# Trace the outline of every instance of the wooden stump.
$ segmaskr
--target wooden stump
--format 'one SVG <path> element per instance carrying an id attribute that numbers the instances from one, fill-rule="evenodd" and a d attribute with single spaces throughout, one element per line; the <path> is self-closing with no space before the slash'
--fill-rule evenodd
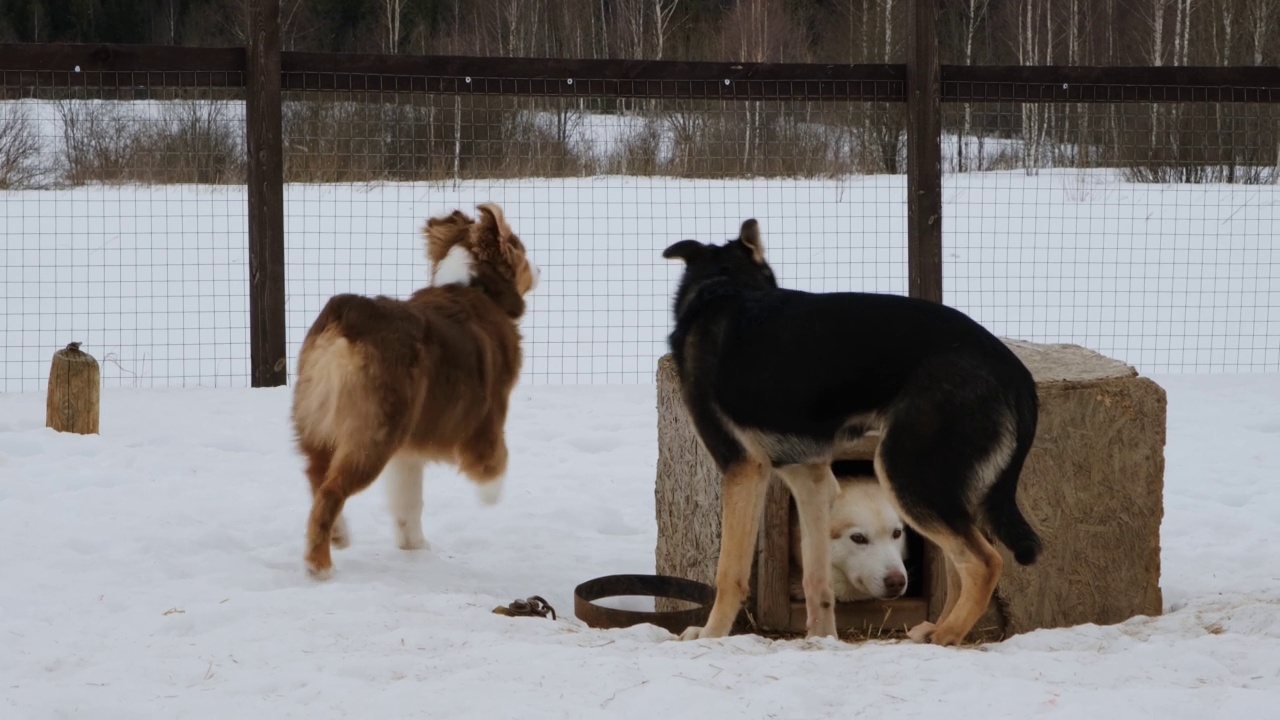
<path id="1" fill-rule="evenodd" d="M 82 434 L 98 434 L 99 427 L 100 370 L 97 362 L 92 356 L 80 350 L 80 343 L 74 342 L 55 353 L 52 361 L 47 390 L 46 426 L 61 432 L 72 432 Z"/>

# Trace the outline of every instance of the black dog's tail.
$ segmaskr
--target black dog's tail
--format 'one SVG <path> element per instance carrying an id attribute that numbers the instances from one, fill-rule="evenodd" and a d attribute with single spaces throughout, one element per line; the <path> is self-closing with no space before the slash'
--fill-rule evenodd
<path id="1" fill-rule="evenodd" d="M 1016 410 L 1015 448 L 1008 464 L 990 489 L 985 499 L 984 508 L 989 526 L 999 541 L 1009 548 L 1020 565 L 1029 565 L 1035 562 L 1042 548 L 1040 537 L 1025 519 L 1016 502 L 1018 480 L 1035 435 L 1038 410 L 1033 389 L 1030 398 L 1026 398 Z"/>

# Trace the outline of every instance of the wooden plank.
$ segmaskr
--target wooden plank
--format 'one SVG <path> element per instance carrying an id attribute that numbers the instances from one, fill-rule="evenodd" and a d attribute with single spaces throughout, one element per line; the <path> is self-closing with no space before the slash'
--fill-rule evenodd
<path id="1" fill-rule="evenodd" d="M 923 598 L 908 597 L 885 601 L 874 600 L 836 604 L 836 622 L 838 631 L 843 633 L 851 629 L 858 631 L 869 629 L 874 633 L 881 630 L 885 632 L 904 631 L 927 619 L 929 603 Z M 790 607 L 790 621 L 788 627 L 791 632 L 805 633 L 806 611 L 804 602 L 791 602 Z"/>
<path id="2" fill-rule="evenodd" d="M 197 88 L 240 88 L 244 86 L 244 76 L 243 72 L 209 71 L 100 71 L 80 72 L 17 70 L 0 70 L 0 87 L 13 88 L 97 88 L 106 89 Z"/>
<path id="3" fill-rule="evenodd" d="M 242 73 L 246 70 L 244 48 L 212 48 L 147 45 L 51 43 L 0 43 L 0 70 L 21 70 L 70 73 L 79 72 L 163 72 L 200 71 L 230 73 Z"/>
<path id="4" fill-rule="evenodd" d="M 898 81 L 839 81 L 817 80 L 795 81 L 735 81 L 729 84 L 708 80 L 636 80 L 607 78 L 585 79 L 566 78 L 560 79 L 400 76 L 351 74 L 285 73 L 283 89 L 294 91 L 331 91 L 342 92 L 472 94 L 543 97 L 733 100 L 860 101 L 900 102 L 905 94 L 904 85 Z"/>
<path id="5" fill-rule="evenodd" d="M 567 59 L 424 55 L 400 55 L 302 52 L 290 51 L 282 54 L 282 71 L 287 72 L 454 77 L 522 78 L 531 79 L 562 78 L 607 78 L 637 80 L 763 80 L 782 81 L 811 80 L 903 81 L 905 77 L 902 66 L 889 64 L 745 63 L 603 59 Z"/>
<path id="6" fill-rule="evenodd" d="M 396 55 L 282 52 L 283 88 L 294 90 L 471 93 L 597 97 L 670 97 L 675 98 L 905 100 L 907 64 L 745 63 Z M 943 102 L 1280 102 L 1280 66 L 1223 67 L 974 66 L 940 66 Z M 0 43 L 0 86 L 15 87 L 243 87 L 247 60 L 243 48 L 212 48 L 141 45 L 58 43 Z"/>
<path id="7" fill-rule="evenodd" d="M 252 6 L 247 57 L 246 134 L 248 154 L 248 204 L 251 382 L 253 387 L 269 387 L 285 385 L 287 377 L 285 342 L 285 288 L 283 223 L 283 174 L 280 52 L 278 18 L 280 0 L 258 0 Z"/>
<path id="8" fill-rule="evenodd" d="M 61 87 L 116 88 L 239 87 L 244 85 L 245 55 L 242 48 L 192 48 L 149 45 L 7 43 L 0 43 L 0 87 L 19 88 L 50 88 Z"/>
<path id="9" fill-rule="evenodd" d="M 908 288 L 910 297 L 942 302 L 941 146 L 940 70 L 936 18 L 936 2 L 908 2 L 907 71 L 908 86 L 907 107 L 907 178 Z"/>
<path id="10" fill-rule="evenodd" d="M 1020 102 L 1124 103 L 1147 102 L 1228 102 L 1271 103 L 1280 102 L 1280 67 L 1091 67 L 1069 66 L 947 66 L 941 68 L 943 102 Z"/>
<path id="11" fill-rule="evenodd" d="M 764 507 L 755 573 L 755 621 L 764 630 L 786 630 L 791 617 L 790 580 L 790 527 L 789 512 L 791 497 L 789 490 L 779 478 L 775 477 L 770 480 Z"/>
<path id="12" fill-rule="evenodd" d="M 899 65 L 869 65 L 689 62 L 669 61 L 537 59 L 496 57 L 375 55 L 367 54 L 290 52 L 282 54 L 285 90 L 384 92 L 423 92 L 453 94 L 487 94 L 538 96 L 679 98 L 691 99 L 860 100 L 902 101 L 905 91 L 903 67 Z"/>
<path id="13" fill-rule="evenodd" d="M 873 431 L 865 434 L 853 441 L 845 443 L 839 446 L 834 453 L 833 460 L 872 460 L 878 447 L 880 439 L 880 431 Z"/>

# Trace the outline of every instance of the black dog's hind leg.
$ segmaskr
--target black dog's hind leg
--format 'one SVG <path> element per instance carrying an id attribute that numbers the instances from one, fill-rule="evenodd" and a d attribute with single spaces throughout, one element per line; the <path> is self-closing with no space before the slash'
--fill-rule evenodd
<path id="1" fill-rule="evenodd" d="M 937 623 L 923 622 L 908 632 L 913 641 L 949 645 L 962 642 L 987 607 L 1003 569 L 1003 559 L 976 527 L 976 497 L 995 480 L 985 476 L 1004 470 L 1002 466 L 975 462 L 968 447 L 993 447 L 984 443 L 957 443 L 945 423 L 923 421 L 909 417 L 890 424 L 883 434 L 874 461 L 877 477 L 906 521 L 941 551 L 947 564 L 947 595 L 945 605 Z M 932 448 L 931 452 L 921 453 L 918 448 Z"/>

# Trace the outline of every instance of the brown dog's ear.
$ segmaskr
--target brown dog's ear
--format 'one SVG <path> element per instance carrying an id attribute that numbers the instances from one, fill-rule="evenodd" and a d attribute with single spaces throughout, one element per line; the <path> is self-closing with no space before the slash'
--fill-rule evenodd
<path id="1" fill-rule="evenodd" d="M 706 254 L 708 248 L 704 244 L 692 239 L 687 239 L 678 242 L 670 246 L 663 251 L 662 256 L 667 259 L 678 258 L 682 259 L 687 265 L 691 264 Z"/>
<path id="2" fill-rule="evenodd" d="M 739 240 L 750 250 L 752 259 L 756 264 L 763 265 L 765 264 L 763 241 L 760 236 L 759 225 L 756 219 L 752 218 L 745 221 L 740 228 Z"/>
<path id="3" fill-rule="evenodd" d="M 481 243 L 493 243 L 499 245 L 511 236 L 511 230 L 506 221 L 501 207 L 495 203 L 486 203 L 478 206 L 479 214 L 477 225 L 477 240 Z"/>

